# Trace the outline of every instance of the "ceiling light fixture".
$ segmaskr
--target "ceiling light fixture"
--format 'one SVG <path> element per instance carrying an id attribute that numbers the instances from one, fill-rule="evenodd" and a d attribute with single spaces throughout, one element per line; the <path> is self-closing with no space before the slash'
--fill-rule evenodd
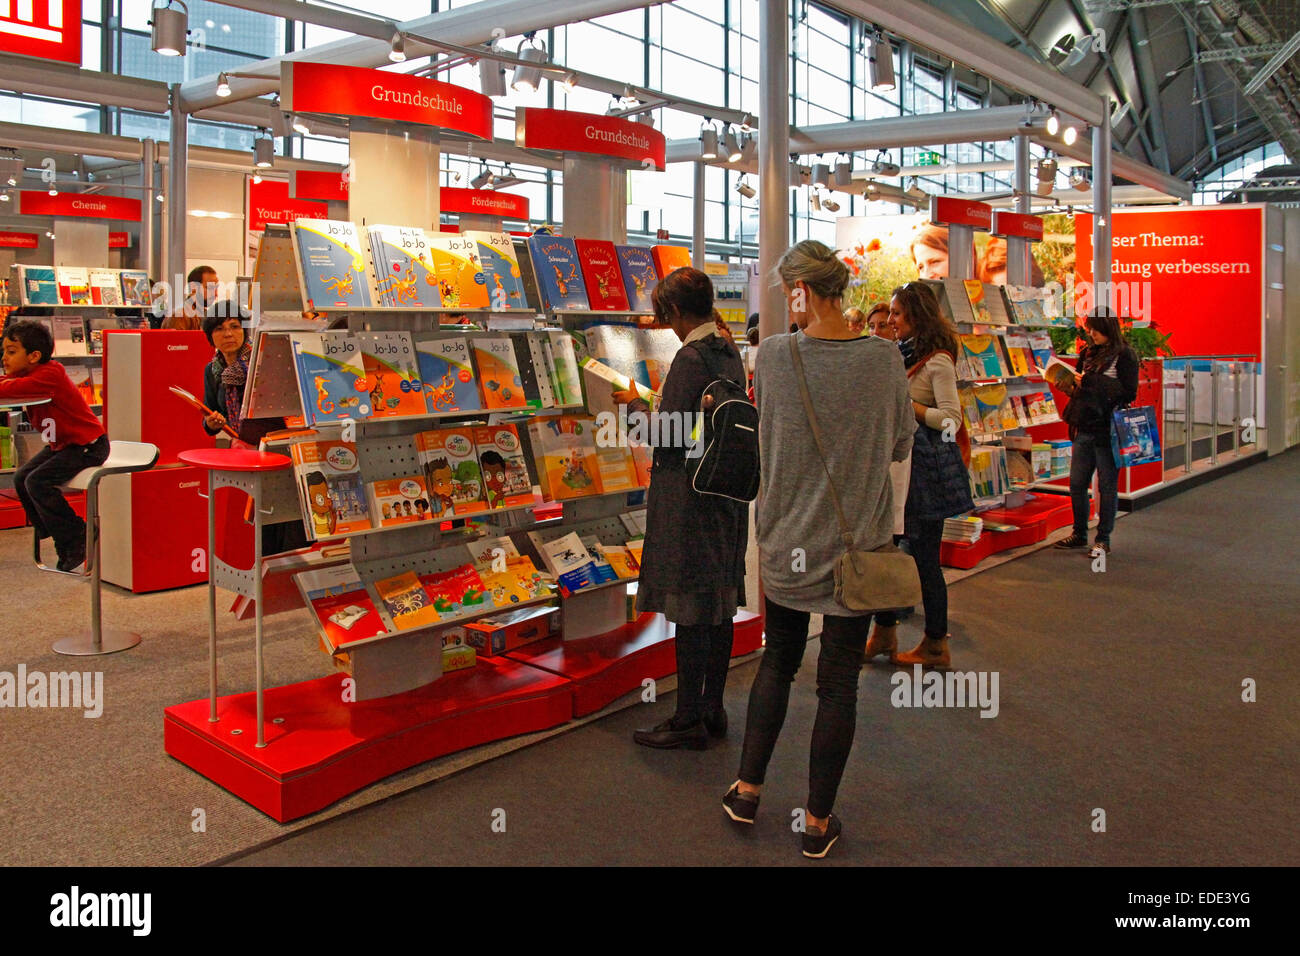
<path id="1" fill-rule="evenodd" d="M 907 195 L 915 199 L 925 199 L 928 195 L 919 183 L 919 178 L 914 176 L 910 184 L 905 191 Z"/>
<path id="2" fill-rule="evenodd" d="M 813 190 L 810 195 L 810 203 L 813 210 L 819 212 L 821 211 L 822 205 L 819 193 L 815 190 Z"/>
<path id="3" fill-rule="evenodd" d="M 637 121 L 643 125 L 653 128 L 655 125 L 655 120 L 652 112 L 646 111 L 638 116 Z"/>
<path id="4" fill-rule="evenodd" d="M 253 153 L 255 166 L 259 168 L 271 168 L 274 160 L 274 142 L 264 130 L 262 135 L 254 139 Z"/>
<path id="5" fill-rule="evenodd" d="M 311 135 L 311 129 L 306 120 L 301 115 L 293 114 L 291 117 L 291 126 L 297 132 L 305 136 Z"/>
<path id="6" fill-rule="evenodd" d="M 740 124 L 740 129 L 742 133 L 749 134 L 755 131 L 756 118 L 750 113 L 745 113 L 742 118 Z"/>
<path id="7" fill-rule="evenodd" d="M 738 193 L 747 199 L 752 199 L 756 194 L 756 190 L 746 182 L 746 178 L 742 175 L 735 188 Z"/>
<path id="8" fill-rule="evenodd" d="M 10 198 L 9 194 L 7 190 L 0 192 L 0 202 L 9 202 Z"/>
<path id="9" fill-rule="evenodd" d="M 57 188 L 52 184 L 48 190 L 48 195 L 53 196 L 57 196 L 58 192 Z"/>
<path id="10" fill-rule="evenodd" d="M 517 57 L 529 64 L 516 66 L 511 86 L 517 91 L 525 93 L 535 92 L 540 82 L 541 76 L 540 66 L 530 65 L 547 63 L 547 56 L 544 43 L 536 37 L 535 33 L 528 33 L 521 42 L 517 52 Z M 525 48 L 525 44 L 531 44 Z"/>
<path id="11" fill-rule="evenodd" d="M 710 119 L 706 118 L 700 134 L 700 159 L 705 160 L 717 159 L 718 154 L 718 141 L 717 132 Z"/>
<path id="12" fill-rule="evenodd" d="M 388 58 L 391 62 L 398 63 L 405 62 L 407 58 L 406 49 L 406 41 L 404 35 L 399 31 L 394 33 L 390 43 L 390 50 L 388 54 Z"/>
<path id="13" fill-rule="evenodd" d="M 157 6 L 156 1 L 151 10 L 153 19 L 148 22 L 152 29 L 151 44 L 153 51 L 165 56 L 185 56 L 188 33 L 188 10 L 183 0 L 165 0 L 164 6 Z"/>
<path id="14" fill-rule="evenodd" d="M 869 41 L 867 50 L 870 87 L 875 92 L 886 92 L 894 90 L 896 86 L 892 46 L 883 34 L 874 34 Z"/>
<path id="15" fill-rule="evenodd" d="M 874 201 L 880 197 L 880 191 L 878 185 L 873 181 L 868 181 L 865 192 L 865 196 L 868 201 Z"/>
<path id="16" fill-rule="evenodd" d="M 1085 192 L 1091 188 L 1091 184 L 1081 168 L 1077 168 L 1070 174 L 1069 181 L 1070 186 L 1077 190 Z"/>
<path id="17" fill-rule="evenodd" d="M 839 202 L 828 196 L 822 199 L 822 207 L 832 212 L 838 212 L 841 207 Z"/>
<path id="18" fill-rule="evenodd" d="M 723 140 L 724 154 L 729 162 L 734 163 L 739 161 L 742 157 L 742 149 L 732 128 L 728 126 L 724 134 Z"/>
<path id="19" fill-rule="evenodd" d="M 1054 136 L 1058 134 L 1060 130 L 1060 119 L 1057 110 L 1053 107 L 1046 122 L 1046 130 L 1048 134 Z"/>
<path id="20" fill-rule="evenodd" d="M 498 97 L 507 95 L 506 70 L 501 61 L 489 59 L 480 59 L 478 65 L 480 92 L 484 95 L 491 97 Z M 500 48 L 494 40 L 490 45 L 490 51 L 495 52 Z"/>
<path id="21" fill-rule="evenodd" d="M 1067 146 L 1072 145 L 1077 141 L 1078 135 L 1078 128 L 1072 124 L 1065 127 L 1062 137 L 1063 141 Z"/>
<path id="22" fill-rule="evenodd" d="M 834 170 L 834 185 L 838 188 L 844 188 L 852 185 L 852 158 L 848 157 L 841 162 L 837 163 Z"/>
<path id="23" fill-rule="evenodd" d="M 231 89 L 228 76 L 225 72 L 220 72 L 216 89 L 217 97 L 225 98 L 231 95 Z"/>
<path id="24" fill-rule="evenodd" d="M 797 156 L 792 155 L 790 160 L 789 171 L 790 188 L 797 188 L 803 185 L 804 168 L 798 161 Z"/>
<path id="25" fill-rule="evenodd" d="M 569 72 L 563 77 L 562 84 L 566 92 L 573 92 L 579 84 L 577 73 Z"/>
<path id="26" fill-rule="evenodd" d="M 814 186 L 820 186 L 824 188 L 828 188 L 830 183 L 830 168 L 828 164 L 821 162 L 813 163 L 811 174 L 811 181 Z"/>

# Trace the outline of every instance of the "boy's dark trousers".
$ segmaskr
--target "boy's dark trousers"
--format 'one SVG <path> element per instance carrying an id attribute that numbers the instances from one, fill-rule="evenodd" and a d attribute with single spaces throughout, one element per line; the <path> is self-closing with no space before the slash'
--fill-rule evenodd
<path id="1" fill-rule="evenodd" d="M 15 475 L 15 488 L 29 520 L 36 530 L 38 538 L 53 536 L 59 555 L 75 550 L 85 541 L 85 522 L 73 511 L 60 490 L 60 486 L 84 469 L 100 465 L 108 458 L 110 444 L 106 435 L 87 445 L 69 445 L 56 452 L 47 445 L 30 461 L 18 469 Z"/>

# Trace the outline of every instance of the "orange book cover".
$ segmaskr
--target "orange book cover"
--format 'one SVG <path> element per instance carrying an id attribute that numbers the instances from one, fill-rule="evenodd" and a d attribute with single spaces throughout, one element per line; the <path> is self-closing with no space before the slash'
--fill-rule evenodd
<path id="1" fill-rule="evenodd" d="M 688 267 L 692 266 L 690 250 L 685 247 L 666 245 L 654 245 L 651 250 L 658 274 L 661 280 L 677 268 Z"/>

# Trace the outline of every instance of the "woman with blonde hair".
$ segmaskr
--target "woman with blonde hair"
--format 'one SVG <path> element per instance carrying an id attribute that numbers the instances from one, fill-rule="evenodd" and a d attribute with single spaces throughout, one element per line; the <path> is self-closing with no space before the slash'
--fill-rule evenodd
<path id="1" fill-rule="evenodd" d="M 857 336 L 846 323 L 840 300 L 850 277 L 844 264 L 827 245 L 809 239 L 787 250 L 777 269 L 797 332 L 769 337 L 759 345 L 755 377 L 760 420 L 761 480 L 755 519 L 765 600 L 766 649 L 751 689 L 739 778 L 723 798 L 724 809 L 733 822 L 753 823 L 766 770 L 786 715 L 791 685 L 805 653 L 811 613 L 824 614 L 817 669 L 818 710 L 810 747 L 810 772 L 803 854 L 823 858 L 840 834 L 841 824 L 831 812 L 855 731 L 857 683 L 871 615 L 846 609 L 835 598 L 834 566 L 846 550 L 841 528 L 841 514 L 856 549 L 868 550 L 890 543 L 894 524 L 889 462 L 903 460 L 910 450 L 914 426 L 899 349 L 877 336 Z M 806 385 L 811 417 L 801 397 Z"/>

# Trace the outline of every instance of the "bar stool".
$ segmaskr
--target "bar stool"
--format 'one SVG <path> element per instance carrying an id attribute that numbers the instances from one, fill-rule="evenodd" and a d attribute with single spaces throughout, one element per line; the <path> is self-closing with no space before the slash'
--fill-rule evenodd
<path id="1" fill-rule="evenodd" d="M 209 537 L 208 560 L 209 575 L 208 590 L 210 722 L 217 723 L 216 590 L 218 585 L 255 601 L 255 623 L 257 748 L 265 748 L 264 721 L 263 604 L 262 551 L 262 474 L 291 466 L 288 456 L 247 449 L 222 448 L 202 448 L 180 452 L 180 460 L 205 470 L 208 474 L 208 519 Z M 254 560 L 252 569 L 239 569 L 220 559 L 216 552 L 215 529 L 215 492 L 225 486 L 240 490 L 251 496 L 254 521 Z"/>
<path id="2" fill-rule="evenodd" d="M 42 564 L 41 541 L 34 531 L 34 557 L 37 567 L 42 571 L 91 578 L 91 623 L 89 633 L 62 639 L 51 645 L 54 652 L 69 656 L 98 656 L 129 649 L 140 643 L 141 637 L 136 633 L 116 628 L 105 629 L 102 625 L 99 484 L 106 476 L 131 473 L 151 469 L 159 457 L 159 449 L 154 444 L 126 441 L 112 441 L 108 458 L 101 465 L 84 469 L 62 486 L 63 490 L 84 490 L 86 494 L 86 570 L 82 572 L 63 572 Z"/>

